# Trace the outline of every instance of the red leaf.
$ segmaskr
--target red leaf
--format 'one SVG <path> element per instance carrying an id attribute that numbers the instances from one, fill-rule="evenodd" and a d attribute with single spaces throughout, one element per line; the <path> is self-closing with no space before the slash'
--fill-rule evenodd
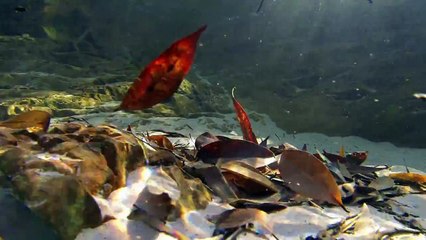
<path id="1" fill-rule="evenodd" d="M 240 124 L 241 130 L 243 134 L 243 138 L 248 141 L 258 144 L 256 137 L 253 132 L 251 125 L 250 120 L 247 114 L 242 106 L 236 99 L 234 94 L 235 86 L 232 90 L 232 96 L 234 108 L 237 115 L 238 120 Z"/>
<path id="2" fill-rule="evenodd" d="M 195 32 L 175 42 L 165 51 L 145 68 L 140 74 L 128 91 L 123 100 L 120 106 L 120 109 L 127 110 L 140 110 L 151 107 L 172 96 L 178 89 L 185 76 L 189 71 L 193 61 L 197 42 L 201 34 L 206 29 L 205 25 Z"/>

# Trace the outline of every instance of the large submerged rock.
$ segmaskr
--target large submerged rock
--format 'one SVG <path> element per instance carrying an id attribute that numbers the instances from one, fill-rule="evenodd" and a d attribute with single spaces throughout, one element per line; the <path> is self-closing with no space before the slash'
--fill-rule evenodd
<path id="1" fill-rule="evenodd" d="M 83 228 L 99 226 L 102 220 L 101 212 L 93 196 L 100 196 L 107 197 L 114 190 L 124 186 L 126 182 L 127 172 L 145 163 L 143 151 L 134 136 L 107 125 L 102 125 L 94 127 L 76 123 L 62 123 L 52 127 L 49 133 L 40 132 L 31 134 L 29 139 L 29 132 L 21 130 L 2 127 L 0 137 L 0 185 L 12 188 L 15 195 L 28 207 L 56 230 L 63 239 L 73 239 Z"/>

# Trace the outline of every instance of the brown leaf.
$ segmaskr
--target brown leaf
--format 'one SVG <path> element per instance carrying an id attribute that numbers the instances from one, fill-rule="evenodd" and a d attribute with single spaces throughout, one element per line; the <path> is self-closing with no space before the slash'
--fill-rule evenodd
<path id="1" fill-rule="evenodd" d="M 195 141 L 195 146 L 197 150 L 201 149 L 201 148 L 210 143 L 217 141 L 221 140 L 220 139 L 214 135 L 208 132 L 205 132 L 197 137 Z"/>
<path id="2" fill-rule="evenodd" d="M 217 166 L 203 163 L 201 162 L 197 162 L 195 163 L 186 165 L 185 168 L 190 174 L 201 179 L 211 190 L 225 202 L 231 202 L 238 198 L 234 191 L 230 188 L 229 184 L 226 180 Z"/>
<path id="3" fill-rule="evenodd" d="M 318 159 L 310 153 L 298 150 L 285 150 L 282 155 L 279 164 L 280 174 L 282 178 L 292 190 L 303 195 L 317 200 L 324 201 L 344 207 L 342 201 L 340 192 L 333 176 L 324 164 Z"/>
<path id="4" fill-rule="evenodd" d="M 245 140 L 233 139 L 224 140 L 212 142 L 202 147 L 197 153 L 197 157 L 207 163 L 215 164 L 219 162 L 225 162 L 235 160 L 243 160 L 247 158 L 267 158 L 274 157 L 274 154 L 268 149 L 259 145 Z"/>
<path id="5" fill-rule="evenodd" d="M 272 228 L 268 225 L 268 214 L 261 210 L 253 208 L 246 208 L 244 209 L 236 209 L 228 210 L 219 215 L 215 216 L 213 221 L 216 225 L 216 228 L 221 229 L 225 229 L 236 228 L 244 225 L 250 223 L 257 222 L 270 232 L 271 232 Z"/>
<path id="6" fill-rule="evenodd" d="M 239 188 L 244 190 L 244 192 L 257 195 L 261 194 L 262 195 L 275 193 L 279 191 L 275 184 L 262 174 L 255 168 L 247 164 L 240 162 L 236 161 L 233 161 L 222 164 L 220 168 L 225 171 L 221 174 L 223 174 L 228 182 L 232 182 L 234 184 Z"/>
<path id="7" fill-rule="evenodd" d="M 166 221 L 173 208 L 172 201 L 171 197 L 166 193 L 157 194 L 149 192 L 149 187 L 145 187 L 143 191 L 139 194 L 138 198 L 134 204 L 138 208 L 127 218 L 137 220 L 138 216 L 141 211 L 137 210 L 144 210 L 143 212 L 149 215 L 150 217 L 158 219 L 162 221 Z"/>
<path id="8" fill-rule="evenodd" d="M 37 110 L 33 110 L 31 111 L 25 112 L 15 116 L 7 120 L 0 122 L 0 126 L 1 126 L 14 129 L 24 129 L 30 132 L 39 132 L 43 131 L 46 132 L 49 126 L 51 117 L 50 113 L 43 111 Z"/>

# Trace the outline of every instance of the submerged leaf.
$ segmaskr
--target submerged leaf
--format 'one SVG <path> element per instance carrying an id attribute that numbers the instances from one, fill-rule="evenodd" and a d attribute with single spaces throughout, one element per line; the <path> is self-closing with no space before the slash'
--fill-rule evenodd
<path id="1" fill-rule="evenodd" d="M 237 228 L 246 224 L 256 222 L 263 226 L 267 231 L 272 232 L 272 228 L 268 225 L 268 214 L 261 210 L 253 208 L 247 208 L 243 209 L 236 209 L 228 210 L 217 216 L 213 217 L 212 221 L 216 224 L 216 228 L 223 229 Z"/>
<path id="2" fill-rule="evenodd" d="M 233 161 L 225 163 L 220 166 L 222 170 L 226 170 L 223 173 L 228 182 L 232 182 L 234 184 L 239 188 L 244 190 L 244 192 L 251 194 L 263 194 L 261 195 L 275 193 L 279 191 L 275 184 L 262 174 L 255 168 L 249 165 L 242 162 Z"/>
<path id="3" fill-rule="evenodd" d="M 255 208 L 264 211 L 268 213 L 277 211 L 285 209 L 287 207 L 286 203 L 282 202 L 266 201 L 262 200 L 242 199 L 238 199 L 228 204 L 236 208 Z"/>
<path id="4" fill-rule="evenodd" d="M 426 175 L 421 174 L 417 173 L 392 173 L 388 175 L 391 178 L 398 181 L 402 181 L 420 184 L 426 184 Z"/>
<path id="5" fill-rule="evenodd" d="M 190 172 L 193 175 L 200 178 L 211 190 L 225 202 L 231 202 L 238 198 L 234 191 L 230 188 L 229 184 L 222 174 L 218 167 L 214 165 L 205 164 L 201 162 L 197 162 L 192 166 L 186 166 L 186 170 Z"/>
<path id="6" fill-rule="evenodd" d="M 153 106 L 165 100 L 173 95 L 179 87 L 185 76 L 189 71 L 194 58 L 196 48 L 196 44 L 201 34 L 206 29 L 205 25 L 195 32 L 179 40 L 174 43 L 158 57 L 147 66 L 140 74 L 128 91 L 123 100 L 120 106 L 120 109 L 125 110 L 142 110 Z"/>
<path id="7" fill-rule="evenodd" d="M 166 148 L 170 150 L 174 150 L 174 147 L 170 140 L 165 136 L 163 135 L 149 135 L 148 138 L 151 141 L 155 142 L 159 147 Z"/>
<path id="8" fill-rule="evenodd" d="M 180 196 L 176 204 L 178 217 L 179 216 L 189 211 L 201 209 L 205 209 L 212 199 L 210 192 L 205 188 L 200 179 L 196 178 L 192 179 L 187 179 L 180 168 L 173 166 L 173 167 L 166 169 L 170 176 L 176 181 L 178 188 L 180 192 Z"/>
<path id="9" fill-rule="evenodd" d="M 156 218 L 162 221 L 166 221 L 173 207 L 172 200 L 168 194 L 164 192 L 160 194 L 150 193 L 149 188 L 145 188 L 139 195 L 137 200 L 134 205 L 138 208 L 127 218 L 132 219 L 137 219 L 140 214 L 148 214 L 152 218 Z"/>
<path id="10" fill-rule="evenodd" d="M 368 186 L 375 189 L 379 191 L 391 188 L 395 186 L 394 182 L 391 177 L 381 176 L 383 177 L 379 177 L 373 180 Z"/>
<path id="11" fill-rule="evenodd" d="M 233 105 L 242 131 L 244 140 L 245 140 L 258 144 L 256 137 L 253 132 L 251 125 L 250 120 L 242 105 L 236 100 L 234 93 L 235 87 L 232 90 L 232 95 Z"/>
<path id="12" fill-rule="evenodd" d="M 201 148 L 210 143 L 215 142 L 221 140 L 218 137 L 208 132 L 205 132 L 197 137 L 195 141 L 195 146 L 197 150 L 201 149 Z"/>
<path id="13" fill-rule="evenodd" d="M 197 157 L 205 162 L 214 164 L 224 162 L 235 160 L 243 160 L 247 158 L 269 158 L 274 157 L 274 154 L 268 149 L 257 144 L 248 141 L 236 139 L 229 139 L 227 140 L 216 141 L 206 145 L 199 150 L 197 154 Z"/>
<path id="14" fill-rule="evenodd" d="M 34 110 L 26 112 L 25 112 L 11 118 L 7 120 L 0 122 L 0 126 L 15 129 L 24 129 L 30 132 L 36 132 L 47 131 L 48 127 L 49 127 L 51 115 L 47 112 L 38 110 Z"/>
<path id="15" fill-rule="evenodd" d="M 324 201 L 344 207 L 342 202 L 341 195 L 335 180 L 325 165 L 313 155 L 307 152 L 298 150 L 285 150 L 282 154 L 279 164 L 280 175 L 292 190 L 305 196 L 319 200 Z"/>

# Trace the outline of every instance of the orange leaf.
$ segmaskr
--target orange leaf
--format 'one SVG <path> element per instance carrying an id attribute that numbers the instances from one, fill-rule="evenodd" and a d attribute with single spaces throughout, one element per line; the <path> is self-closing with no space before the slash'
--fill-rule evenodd
<path id="1" fill-rule="evenodd" d="M 254 143 L 258 144 L 256 137 L 253 132 L 251 125 L 250 120 L 247 114 L 242 106 L 236 99 L 234 94 L 235 86 L 232 90 L 232 96 L 234 108 L 242 131 L 244 140 L 250 141 Z"/>
<path id="2" fill-rule="evenodd" d="M 205 25 L 195 32 L 179 40 L 174 43 L 158 57 L 147 66 L 140 74 L 128 91 L 123 100 L 120 106 L 120 109 L 127 110 L 140 110 L 151 107 L 165 100 L 173 95 L 179 87 L 185 76 L 189 71 L 193 61 L 197 42 L 201 34 L 206 29 Z"/>
<path id="3" fill-rule="evenodd" d="M 410 182 L 415 183 L 421 184 L 425 184 L 426 182 L 426 175 L 424 175 L 416 173 L 392 173 L 388 176 L 395 180 Z"/>
<path id="4" fill-rule="evenodd" d="M 38 110 L 34 110 L 26 112 L 25 112 L 15 116 L 7 120 L 0 122 L 0 126 L 15 129 L 25 129 L 30 132 L 34 132 L 47 131 L 48 127 L 49 127 L 51 115 L 47 112 Z"/>
<path id="5" fill-rule="evenodd" d="M 280 174 L 282 178 L 292 190 L 305 196 L 318 200 L 327 202 L 338 205 L 345 209 L 342 202 L 341 195 L 335 180 L 330 172 L 327 168 L 321 161 L 311 154 L 307 152 L 298 150 L 284 150 L 279 163 Z"/>

